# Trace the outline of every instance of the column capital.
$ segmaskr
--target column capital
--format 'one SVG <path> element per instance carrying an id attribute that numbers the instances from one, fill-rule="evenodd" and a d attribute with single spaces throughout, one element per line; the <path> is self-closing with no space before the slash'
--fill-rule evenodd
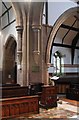
<path id="1" fill-rule="evenodd" d="M 23 26 L 16 26 L 16 30 L 19 31 L 23 31 Z"/>

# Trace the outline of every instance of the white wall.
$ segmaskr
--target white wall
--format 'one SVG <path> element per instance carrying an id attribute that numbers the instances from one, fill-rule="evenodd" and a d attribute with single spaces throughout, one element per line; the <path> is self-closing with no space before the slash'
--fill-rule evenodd
<path id="1" fill-rule="evenodd" d="M 70 64 L 71 66 L 71 49 L 69 48 L 60 47 L 56 47 L 54 46 L 52 50 L 51 60 L 51 64 L 52 64 L 54 63 L 53 58 L 53 54 L 57 51 L 61 51 L 59 52 L 63 55 L 62 60 L 62 64 Z M 69 72 L 74 73 L 79 72 L 79 68 L 77 67 L 65 67 L 63 68 L 62 66 L 63 70 L 62 72 L 68 73 Z M 75 52 L 74 60 L 74 64 L 79 64 L 79 50 L 76 49 Z M 48 72 L 52 73 L 54 71 L 53 68 L 54 67 L 50 67 L 48 70 Z"/>
<path id="2" fill-rule="evenodd" d="M 58 18 L 66 11 L 71 8 L 74 7 L 78 6 L 77 5 L 77 4 L 69 0 L 66 1 L 70 1 L 68 2 L 65 1 L 67 0 L 63 0 L 63 3 L 62 1 L 61 3 L 62 0 L 59 0 L 59 2 L 56 0 L 57 1 L 51 0 L 47 0 L 49 1 L 48 6 L 48 24 L 53 26 Z M 62 55 L 64 55 L 63 59 L 63 63 L 66 64 L 71 64 L 71 49 L 62 47 L 63 48 L 59 47 L 55 47 L 55 45 L 52 50 L 51 64 L 52 63 L 53 65 L 53 56 L 54 52 L 58 51 L 57 50 L 61 52 Z M 64 68 L 64 72 L 77 72 L 78 70 L 78 68 L 70 67 L 66 68 L 68 67 Z M 77 50 L 75 51 L 74 64 L 78 64 L 78 62 L 77 58 L 79 59 L 79 58 L 78 58 L 79 54 L 78 55 L 79 51 Z M 60 39 L 57 35 L 55 42 L 57 43 L 61 43 L 61 37 Z M 53 71 L 53 67 L 51 67 L 48 69 L 49 70 L 47 71 L 52 73 Z"/>
<path id="3" fill-rule="evenodd" d="M 70 48 L 60 47 L 53 46 L 52 51 L 51 60 L 51 64 L 55 63 L 54 62 L 53 59 L 53 55 L 56 51 L 60 51 L 60 52 L 63 56 L 62 60 L 63 58 L 63 64 L 70 64 L 71 66 L 71 49 Z M 73 68 L 69 67 L 65 67 L 67 68 L 64 68 L 64 72 L 78 72 L 79 71 L 78 67 L 71 67 Z M 74 63 L 75 64 L 79 64 L 79 50 L 77 49 L 75 49 Z M 56 38 L 55 42 L 58 43 L 56 42 L 61 43 L 61 39 L 57 37 Z M 50 72 L 53 71 L 53 68 L 50 68 L 49 70 Z M 79 45 L 79 42 L 76 44 Z"/>
<path id="4" fill-rule="evenodd" d="M 2 67 L 2 64 L 1 64 L 2 63 L 2 57 L 1 56 L 2 56 L 2 38 L 1 35 L 0 35 L 0 50 L 1 52 L 0 52 L 0 69 Z M 2 13 L 2 5 L 0 1 L 0 17 Z M 0 19 L 0 32 L 1 32 L 1 19 Z M 1 33 L 0 34 L 1 34 Z"/>
<path id="5" fill-rule="evenodd" d="M 49 1 L 48 6 L 48 24 L 50 25 L 54 25 L 57 19 L 67 10 L 73 7 L 76 7 L 77 5 L 77 4 L 71 1 L 67 2 L 56 2 L 52 0 L 54 2 L 51 2 L 51 0 L 47 0 Z"/>
<path id="6" fill-rule="evenodd" d="M 15 36 L 16 39 L 17 35 L 17 34 L 15 26 L 16 28 L 16 22 L 13 23 L 2 31 L 3 37 L 3 45 L 5 45 L 7 38 L 11 35 Z"/>
<path id="7" fill-rule="evenodd" d="M 6 41 L 10 35 L 13 35 L 16 39 L 17 37 L 16 27 L 15 29 L 16 25 L 16 21 L 14 22 L 10 25 L 1 31 L 2 34 L 0 38 L 0 56 L 1 54 L 0 63 L 0 68 L 2 68 L 3 54 L 3 48 L 6 42 Z M 8 21 L 7 17 L 8 19 L 7 14 L 6 14 L 2 17 L 1 22 L 1 28 L 5 27 L 8 23 Z M 12 9 L 10 9 L 9 14 L 10 12 L 9 16 L 10 14 L 10 22 L 14 20 L 15 18 L 14 14 Z"/>

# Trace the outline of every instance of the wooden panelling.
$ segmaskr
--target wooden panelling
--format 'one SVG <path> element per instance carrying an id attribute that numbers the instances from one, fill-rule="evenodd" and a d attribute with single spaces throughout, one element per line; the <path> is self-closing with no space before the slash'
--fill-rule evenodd
<path id="1" fill-rule="evenodd" d="M 42 89 L 42 91 L 40 101 L 40 105 L 46 108 L 55 107 L 57 106 L 57 87 L 49 85 L 50 86 L 44 86 Z"/>
<path id="2" fill-rule="evenodd" d="M 62 64 L 62 67 L 74 68 L 79 68 L 79 64 L 72 64 L 74 65 L 70 64 Z"/>
<path id="3" fill-rule="evenodd" d="M 75 100 L 79 101 L 79 88 L 74 87 L 72 88 L 67 89 L 66 98 L 73 100 Z"/>
<path id="4" fill-rule="evenodd" d="M 74 65 L 70 64 L 62 64 L 62 67 L 75 68 L 79 68 L 79 64 L 72 64 Z M 54 67 L 54 65 L 52 64 L 50 64 L 50 67 Z"/>
<path id="5" fill-rule="evenodd" d="M 0 101 L 0 107 L 2 107 L 2 114 L 1 118 L 3 119 L 6 118 L 7 119 L 8 118 L 12 118 L 23 115 L 25 114 L 26 116 L 32 113 L 34 114 L 35 113 L 39 113 L 39 99 L 38 98 L 40 97 L 36 96 L 25 96 L 23 97 L 9 98 L 2 99 L 2 101 Z"/>
<path id="6" fill-rule="evenodd" d="M 56 84 L 58 90 L 57 93 L 62 93 L 66 94 L 67 87 L 68 88 L 71 86 L 68 84 L 63 84 L 65 83 L 62 84 L 61 82 L 60 84 Z"/>
<path id="7" fill-rule="evenodd" d="M 58 90 L 58 93 L 65 93 L 66 94 L 67 87 L 68 88 L 70 88 L 70 85 L 73 84 L 79 84 L 79 76 L 77 75 L 73 75 L 71 74 L 67 75 L 69 74 L 66 75 L 61 77 L 56 81 L 57 80 L 54 81 L 56 86 L 57 86 Z"/>

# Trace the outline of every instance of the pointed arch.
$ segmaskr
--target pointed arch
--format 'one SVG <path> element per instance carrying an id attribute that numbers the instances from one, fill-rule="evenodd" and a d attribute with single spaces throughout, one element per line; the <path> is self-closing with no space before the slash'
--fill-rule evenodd
<path id="1" fill-rule="evenodd" d="M 9 35 L 9 37 L 8 37 L 4 46 L 3 59 L 3 79 L 2 83 L 11 83 L 12 81 L 13 79 L 14 81 L 14 72 L 15 62 L 16 56 L 15 58 L 16 54 L 16 47 L 17 45 L 15 37 L 13 35 Z"/>
<path id="2" fill-rule="evenodd" d="M 76 12 L 79 11 L 79 7 L 73 7 L 75 8 L 71 8 L 64 12 L 58 19 L 55 23 L 52 30 L 48 40 L 47 43 L 46 50 L 45 59 L 47 64 L 50 63 L 50 53 L 52 45 L 53 42 L 54 44 L 54 38 L 58 30 L 61 25 L 66 19 L 72 15 L 75 15 Z"/>

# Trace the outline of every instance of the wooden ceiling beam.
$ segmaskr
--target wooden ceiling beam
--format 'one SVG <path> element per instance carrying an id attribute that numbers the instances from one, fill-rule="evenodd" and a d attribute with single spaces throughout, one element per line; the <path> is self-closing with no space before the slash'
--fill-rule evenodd
<path id="1" fill-rule="evenodd" d="M 77 28 L 67 25 L 63 24 L 59 27 L 66 29 L 72 30 L 78 32 L 79 32 L 79 28 Z"/>
<path id="2" fill-rule="evenodd" d="M 75 46 L 77 43 L 79 39 L 79 31 L 72 41 L 72 46 Z"/>
<path id="3" fill-rule="evenodd" d="M 71 50 L 71 61 L 73 65 L 74 62 L 75 51 L 75 47 L 79 39 L 79 31 L 72 41 L 72 45 L 71 43 L 72 47 Z"/>
<path id="4" fill-rule="evenodd" d="M 62 43 L 63 43 L 65 38 L 70 31 L 70 29 L 68 29 L 68 30 L 62 39 Z M 75 20 L 72 25 L 71 27 L 73 27 L 75 24 L 77 20 Z"/>
<path id="5" fill-rule="evenodd" d="M 55 46 L 61 47 L 72 48 L 74 47 L 73 45 L 62 44 L 58 43 L 54 43 L 53 42 L 52 47 Z M 75 47 L 75 49 L 79 49 L 79 46 L 75 46 Z"/>

